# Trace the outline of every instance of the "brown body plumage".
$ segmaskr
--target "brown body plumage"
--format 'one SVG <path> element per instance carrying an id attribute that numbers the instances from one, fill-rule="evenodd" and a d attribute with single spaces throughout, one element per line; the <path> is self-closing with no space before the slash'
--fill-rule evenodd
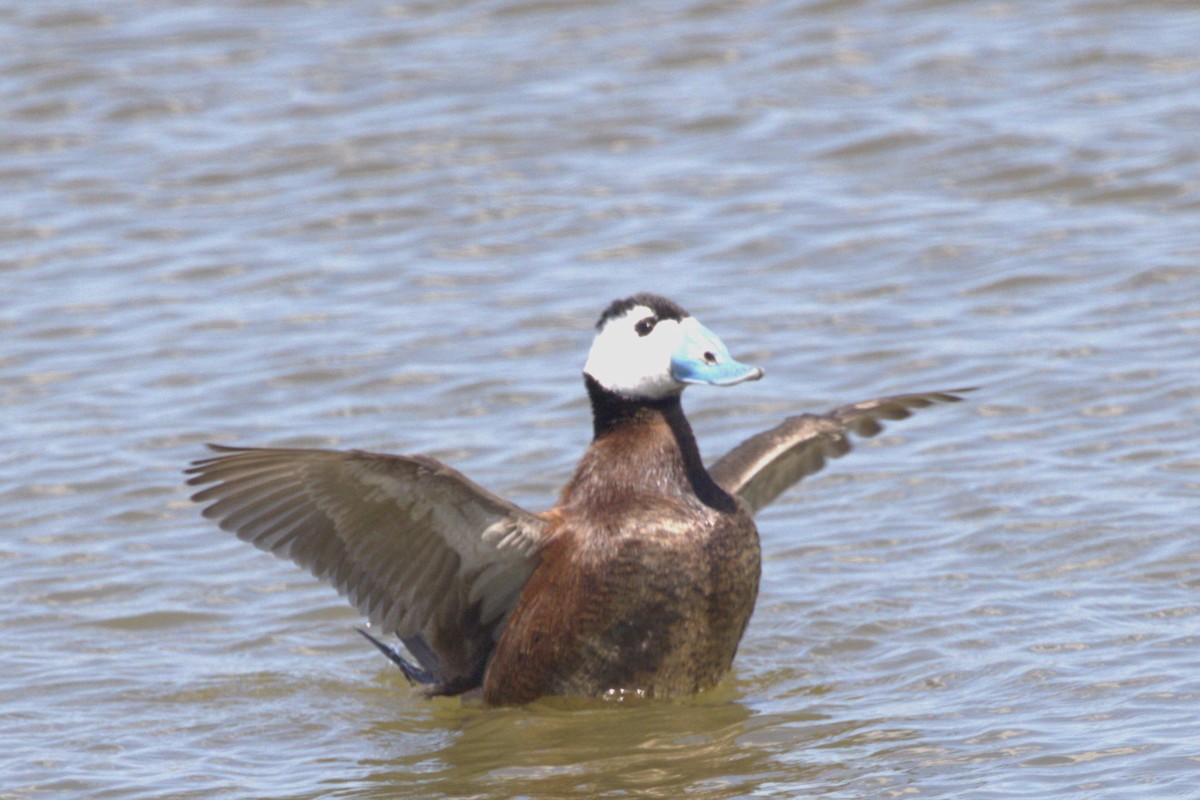
<path id="1" fill-rule="evenodd" d="M 677 396 L 665 403 L 642 405 L 616 423 L 602 428 L 581 461 L 549 519 L 553 520 L 539 563 L 513 609 L 484 679 L 484 697 L 490 703 L 523 703 L 543 695 L 595 695 L 629 693 L 645 696 L 679 696 L 713 687 L 728 670 L 755 603 L 760 575 L 760 548 L 754 521 L 738 502 L 708 478 Z"/>

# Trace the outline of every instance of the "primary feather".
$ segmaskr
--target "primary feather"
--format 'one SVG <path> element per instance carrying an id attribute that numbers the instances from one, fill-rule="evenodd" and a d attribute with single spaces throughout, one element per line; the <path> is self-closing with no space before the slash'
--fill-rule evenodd
<path id="1" fill-rule="evenodd" d="M 903 419 L 912 415 L 913 411 L 940 402 L 957 402 L 963 399 L 959 395 L 972 389 L 954 390 L 898 395 L 843 406 L 821 415 L 806 414 L 790 417 L 778 426 L 758 434 L 736 446 L 709 468 L 710 475 L 726 491 L 739 497 L 753 515 L 801 479 L 822 469 L 827 460 L 840 457 L 852 449 L 848 434 L 871 437 L 883 430 L 882 421 Z"/>

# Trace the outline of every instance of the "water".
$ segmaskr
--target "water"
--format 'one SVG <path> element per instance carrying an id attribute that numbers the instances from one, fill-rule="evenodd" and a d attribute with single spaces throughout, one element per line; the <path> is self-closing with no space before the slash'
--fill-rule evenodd
<path id="1" fill-rule="evenodd" d="M 571 3 L 507 0 L 461 3 L 0 3 L 0 598 L 0 798 L 619 797 L 1197 798 L 1200 679 L 1200 387 L 1200 145 L 1200 9 L 1192 3 L 1043 2 Z M 578 375 L 596 315 L 609 300 L 645 288 L 676 298 L 768 378 L 733 390 L 690 390 L 685 403 L 709 459 L 786 415 L 893 392 L 981 385 L 968 404 L 923 410 L 791 491 L 758 518 L 766 552 L 762 597 L 729 680 L 698 700 L 611 708 L 550 702 L 499 711 L 419 698 L 352 629 L 358 617 L 324 585 L 214 529 L 187 500 L 179 471 L 209 441 L 429 452 L 531 509 L 547 507 L 588 440 L 589 419 Z"/>

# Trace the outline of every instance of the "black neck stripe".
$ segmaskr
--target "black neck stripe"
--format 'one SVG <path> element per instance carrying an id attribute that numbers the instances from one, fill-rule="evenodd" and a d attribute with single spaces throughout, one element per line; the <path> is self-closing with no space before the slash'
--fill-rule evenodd
<path id="1" fill-rule="evenodd" d="M 612 433 L 646 411 L 662 414 L 669 426 L 679 449 L 690 489 L 703 503 L 722 512 L 731 513 L 737 510 L 737 502 L 714 481 L 703 464 L 693 432 L 682 410 L 681 398 L 678 394 L 655 400 L 636 400 L 623 397 L 604 388 L 589 375 L 584 374 L 585 383 L 593 409 L 595 439 Z"/>

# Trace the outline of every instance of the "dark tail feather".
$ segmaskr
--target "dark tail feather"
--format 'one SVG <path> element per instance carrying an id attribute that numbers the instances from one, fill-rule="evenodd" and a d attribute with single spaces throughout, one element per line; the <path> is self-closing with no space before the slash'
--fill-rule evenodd
<path id="1" fill-rule="evenodd" d="M 410 684 L 420 684 L 426 686 L 436 686 L 438 682 L 430 672 L 410 662 L 402 656 L 397 649 L 380 641 L 366 631 L 360 628 L 355 629 L 391 661 L 397 665 Z"/>

